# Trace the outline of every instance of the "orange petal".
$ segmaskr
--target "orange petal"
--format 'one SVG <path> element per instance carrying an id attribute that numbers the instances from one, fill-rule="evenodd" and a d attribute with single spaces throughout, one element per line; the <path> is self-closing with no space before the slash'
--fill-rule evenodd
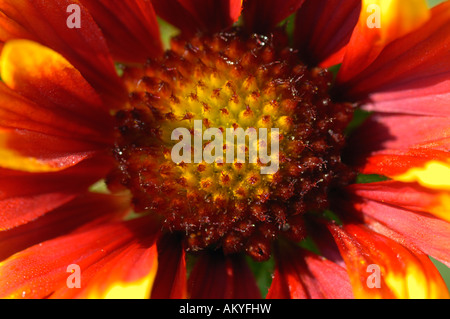
<path id="1" fill-rule="evenodd" d="M 449 298 L 448 290 L 441 276 L 428 257 L 419 251 L 412 251 L 393 240 L 370 230 L 363 226 L 352 224 L 341 227 L 333 225 L 328 225 L 346 263 L 353 289 L 356 298 L 409 298 L 415 299 L 422 298 Z"/>
<path id="2" fill-rule="evenodd" d="M 339 72 L 338 79 L 339 82 L 345 82 L 363 70 L 373 62 L 387 45 L 393 41 L 415 30 L 427 22 L 430 17 L 430 13 L 427 4 L 425 0 L 406 0 L 402 1 L 382 0 L 363 0 L 361 11 L 360 18 L 347 47 L 347 52 Z"/>

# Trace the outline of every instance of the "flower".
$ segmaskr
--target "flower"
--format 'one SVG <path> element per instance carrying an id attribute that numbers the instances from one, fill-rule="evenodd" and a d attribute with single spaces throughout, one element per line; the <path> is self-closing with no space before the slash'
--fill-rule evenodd
<path id="1" fill-rule="evenodd" d="M 176 0 L 93 0 L 23 1 L 1 0 L 0 20 L 2 49 L 0 60 L 0 197 L 0 296 L 18 298 L 187 298 L 261 298 L 246 255 L 260 262 L 274 256 L 275 267 L 267 298 L 448 298 L 448 290 L 428 255 L 450 266 L 450 226 L 449 85 L 450 5 L 448 1 L 429 10 L 422 0 L 394 1 L 285 0 L 206 1 Z M 190 129 L 195 118 L 207 127 L 221 126 L 281 128 L 280 170 L 264 177 L 249 164 L 199 164 L 175 163 L 168 161 L 171 129 L 177 124 Z M 164 53 L 156 15 L 179 28 L 182 34 L 171 41 L 171 50 Z M 295 12 L 293 38 L 279 23 Z M 74 288 L 70 281 L 75 264 L 81 272 L 81 285 Z M 369 115 L 361 125 L 349 124 L 353 113 Z M 106 180 L 108 192 L 95 191 L 97 181 Z M 325 68 L 340 65 L 335 80 Z M 68 19 L 79 19 L 80 27 L 69 27 Z M 119 76 L 113 61 L 121 62 L 123 75 Z M 377 13 L 381 14 L 381 28 L 368 26 L 376 23 Z M 362 182 L 375 173 L 379 181 Z M 188 276 L 187 260 L 193 263 Z"/>

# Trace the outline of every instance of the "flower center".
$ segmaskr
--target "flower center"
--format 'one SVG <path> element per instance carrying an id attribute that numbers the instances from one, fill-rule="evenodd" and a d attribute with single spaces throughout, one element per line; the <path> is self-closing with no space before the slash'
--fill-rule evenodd
<path id="1" fill-rule="evenodd" d="M 340 183 L 347 183 L 352 175 L 339 158 L 344 144 L 344 131 L 352 116 L 351 105 L 333 103 L 328 94 L 332 79 L 328 71 L 319 68 L 309 69 L 298 58 L 295 50 L 289 49 L 284 35 L 244 37 L 236 30 L 213 36 L 197 36 L 187 41 L 180 37 L 172 40 L 171 48 L 161 59 L 150 61 L 143 67 L 126 68 L 123 76 L 130 93 L 130 101 L 126 108 L 116 114 L 117 136 L 115 154 L 118 164 L 118 170 L 109 177 L 110 189 L 124 184 L 133 194 L 135 210 L 158 214 L 165 228 L 174 232 L 182 232 L 186 239 L 186 250 L 195 251 L 209 247 L 222 248 L 225 253 L 246 252 L 256 260 L 264 260 L 270 257 L 272 240 L 281 234 L 297 242 L 306 236 L 302 217 L 306 212 L 322 211 L 328 207 L 327 199 L 330 188 Z"/>

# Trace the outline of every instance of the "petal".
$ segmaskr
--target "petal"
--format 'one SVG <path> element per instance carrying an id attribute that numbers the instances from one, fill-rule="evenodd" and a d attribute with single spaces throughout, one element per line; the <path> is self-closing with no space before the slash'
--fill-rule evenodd
<path id="1" fill-rule="evenodd" d="M 82 290 L 79 294 L 73 294 L 78 291 L 65 287 L 54 293 L 51 298 L 59 299 L 63 298 L 102 299 L 148 299 L 151 293 L 154 280 L 158 268 L 157 257 L 157 251 L 154 238 L 149 238 L 144 241 L 131 243 L 119 252 L 114 254 L 108 260 L 104 260 L 85 272 L 85 278 L 88 282 L 87 288 Z"/>
<path id="2" fill-rule="evenodd" d="M 107 116 L 99 123 L 95 126 L 88 121 L 89 117 L 77 116 L 74 114 L 64 110 L 65 106 L 50 108 L 35 103 L 25 98 L 5 85 L 3 82 L 0 82 L 0 126 L 4 128 L 13 128 L 26 131 L 31 135 L 36 135 L 40 134 L 55 138 L 65 139 L 65 145 L 71 139 L 76 149 L 81 150 L 93 150 L 111 143 L 111 136 L 105 136 L 111 124 Z M 87 101 L 81 108 L 82 109 L 89 105 Z M 65 149 L 71 148 L 66 146 Z"/>
<path id="3" fill-rule="evenodd" d="M 299 8 L 300 8 L 305 0 L 287 0 L 283 1 L 267 0 L 245 0 L 242 14 L 244 19 L 245 27 L 248 32 L 266 33 L 271 31 L 277 24 L 295 12 Z"/>
<path id="4" fill-rule="evenodd" d="M 324 258 L 311 253 L 291 244 L 279 247 L 276 254 L 276 260 L 277 262 L 272 283 L 267 296 L 268 299 L 301 299 L 305 298 L 320 299 L 326 298 L 333 299 L 353 298 L 352 291 L 348 276 L 345 269 Z"/>
<path id="5" fill-rule="evenodd" d="M 338 75 L 338 81 L 342 83 L 347 81 L 368 67 L 380 54 L 383 49 L 391 42 L 417 29 L 429 20 L 430 14 L 427 4 L 425 0 L 406 0 L 401 2 L 397 1 L 383 0 L 363 0 L 360 17 L 357 25 L 351 37 L 346 54 Z M 373 26 L 370 24 L 377 20 L 380 22 L 379 26 Z"/>
<path id="6" fill-rule="evenodd" d="M 80 73 L 59 54 L 34 42 L 26 40 L 12 40 L 5 45 L 0 59 L 1 67 L 1 76 L 5 84 L 19 93 L 15 93 L 2 84 L 0 86 L 0 100 L 5 103 L 0 108 L 0 114 L 4 114 L 0 122 L 1 166 L 12 169 L 18 169 L 36 172 L 54 171 L 64 169 L 92 156 L 95 152 L 102 151 L 112 143 L 112 119 L 93 88 L 81 77 Z M 13 127 L 7 129 L 1 127 Z"/>
<path id="7" fill-rule="evenodd" d="M 1 21 L 0 25 L 7 25 L 8 29 L 2 29 L 0 42 L 5 42 L 18 36 L 35 41 L 47 46 L 60 53 L 78 69 L 86 80 L 100 93 L 102 98 L 106 101 L 108 106 L 116 106 L 126 100 L 126 93 L 116 71 L 106 43 L 100 30 L 87 10 L 80 4 L 80 19 L 82 23 L 82 28 L 67 28 L 67 20 L 71 13 L 67 12 L 68 6 L 78 2 L 71 0 L 64 0 L 49 2 L 45 0 L 27 0 L 23 1 L 7 0 L 0 0 L 0 8 L 4 15 L 0 16 Z"/>
<path id="8" fill-rule="evenodd" d="M 346 151 L 346 156 L 350 162 L 358 166 L 362 166 L 364 172 L 379 173 L 390 176 L 406 172 L 410 167 L 423 166 L 428 160 L 445 160 L 450 157 L 447 150 L 450 146 L 450 119 L 443 117 L 375 113 L 370 117 L 350 136 L 349 143 L 350 147 Z"/>
<path id="9" fill-rule="evenodd" d="M 152 0 L 153 5 L 158 16 L 181 30 L 184 34 L 194 34 L 198 31 L 212 33 L 220 31 L 229 27 L 238 20 L 240 15 L 242 0 L 219 0 L 215 1 L 201 0 Z"/>
<path id="10" fill-rule="evenodd" d="M 5 130 L 0 127 L 0 166 L 9 169 L 31 172 L 54 172 L 62 170 L 75 165 L 99 153 L 94 150 L 89 150 L 80 149 L 81 144 L 69 139 L 55 137 L 24 130 Z"/>
<path id="11" fill-rule="evenodd" d="M 195 299 L 252 299 L 261 298 L 260 294 L 253 276 L 243 256 L 237 255 L 224 256 L 221 252 L 210 252 L 200 256 L 193 269 L 188 281 L 188 290 L 190 298 Z"/>
<path id="12" fill-rule="evenodd" d="M 203 25 L 208 32 L 220 31 L 229 27 L 238 20 L 241 12 L 242 0 L 218 0 L 214 1 L 202 0 L 177 0 L 181 5 L 188 10 L 199 23 L 199 24 Z"/>
<path id="13" fill-rule="evenodd" d="M 414 148 L 424 148 L 444 151 L 449 149 L 450 145 L 450 118 L 444 117 L 421 116 L 398 114 L 383 114 L 375 113 L 361 125 L 351 142 L 356 144 L 360 153 L 366 144 L 365 149 L 370 150 L 370 148 L 372 153 L 393 150 L 408 150 Z"/>
<path id="14" fill-rule="evenodd" d="M 0 241 L 2 245 L 0 249 L 0 261 L 26 248 L 39 243 L 68 233 L 83 225 L 87 226 L 87 223 L 92 226 L 106 219 L 111 220 L 116 218 L 122 217 L 129 208 L 127 198 L 120 196 L 116 196 L 101 194 L 88 193 L 79 196 L 64 205 L 57 208 L 32 222 L 26 224 L 7 231 L 0 231 Z"/>
<path id="15" fill-rule="evenodd" d="M 344 71 L 343 75 L 338 75 L 339 88 L 337 90 L 345 97 L 354 99 L 361 99 L 375 93 L 382 93 L 387 95 L 374 96 L 374 101 L 392 98 L 406 97 L 407 91 L 418 89 L 413 95 L 426 101 L 431 102 L 439 109 L 445 108 L 445 101 L 441 101 L 448 93 L 448 83 L 439 84 L 448 80 L 450 72 L 450 54 L 447 48 L 450 44 L 450 2 L 445 2 L 431 9 L 431 18 L 418 29 L 394 41 L 384 48 L 375 60 L 366 60 L 371 62 L 370 67 L 367 62 L 362 65 L 369 66 L 357 75 Z M 423 106 L 419 104 L 419 99 L 414 103 L 404 104 L 399 101 L 398 110 L 410 110 L 415 113 L 422 113 Z M 348 61 L 347 70 L 361 71 L 360 68 L 355 68 L 356 62 Z M 437 98 L 431 98 L 435 92 Z"/>
<path id="16" fill-rule="evenodd" d="M 375 154 L 365 159 L 365 163 L 355 163 L 355 166 L 359 166 L 360 171 L 364 174 L 378 174 L 388 176 L 393 178 L 400 175 L 405 174 L 409 170 L 414 168 L 426 166 L 429 161 L 439 161 L 444 162 L 448 161 L 449 156 L 448 152 L 426 149 L 416 148 L 418 149 L 411 149 L 407 151 L 395 151 L 385 152 L 388 154 Z"/>
<path id="17" fill-rule="evenodd" d="M 432 256 L 450 266 L 450 249 L 448 245 L 450 238 L 450 223 L 434 217 L 428 214 L 418 213 L 405 209 L 389 205 L 389 201 L 385 204 L 371 200 L 360 200 L 354 204 L 355 209 L 363 215 L 377 221 L 392 231 L 399 234 L 395 236 L 388 233 L 386 235 L 393 238 L 402 243 L 411 245 Z M 376 227 L 377 232 L 381 227 Z M 374 222 L 368 223 L 372 226 Z"/>
<path id="18" fill-rule="evenodd" d="M 297 12 L 295 22 L 294 39 L 295 47 L 299 50 L 301 57 L 311 65 L 318 65 L 326 67 L 341 63 L 344 55 L 346 46 L 357 23 L 361 9 L 361 0 L 307 0 Z"/>
<path id="19" fill-rule="evenodd" d="M 389 90 L 384 91 L 371 94 L 366 104 L 361 107 L 368 111 L 374 111 L 390 113 L 417 114 L 421 115 L 444 116 L 450 116 L 450 73 L 445 74 L 431 75 L 421 79 L 414 80 L 414 84 L 408 83 L 397 85 L 392 83 Z"/>
<path id="20" fill-rule="evenodd" d="M 417 182 L 423 186 L 434 189 L 445 190 L 450 190 L 450 161 L 447 163 L 436 161 L 428 161 L 424 167 L 417 167 L 409 169 L 406 173 L 393 177 L 393 179 L 404 182 Z"/>
<path id="21" fill-rule="evenodd" d="M 0 264 L 0 298 L 41 298 L 50 296 L 56 291 L 55 297 L 71 297 L 75 294 L 79 297 L 122 297 L 126 295 L 133 297 L 139 297 L 135 293 L 142 297 L 143 291 L 149 295 L 154 275 L 156 271 L 156 244 L 158 223 L 149 223 L 149 220 L 136 219 L 126 222 L 119 222 L 107 224 L 53 239 L 31 247 L 7 259 Z M 69 288 L 66 283 L 70 275 L 67 271 L 68 266 L 76 264 L 81 268 L 81 288 Z"/>
<path id="22" fill-rule="evenodd" d="M 76 196 L 83 192 L 92 184 L 105 176 L 112 166 L 112 160 L 104 157 L 97 157 L 85 161 L 79 164 L 65 170 L 53 173 L 31 173 L 2 169 L 0 171 L 0 230 L 8 229 L 22 225 L 37 218 L 71 200 Z"/>
<path id="23" fill-rule="evenodd" d="M 185 251 L 182 246 L 181 241 L 173 234 L 162 236 L 158 242 L 158 269 L 152 291 L 151 298 L 154 299 L 184 299 L 187 295 L 187 285 Z"/>
<path id="24" fill-rule="evenodd" d="M 157 15 L 169 23 L 181 30 L 185 34 L 192 35 L 203 28 L 193 15 L 177 0 L 151 0 Z"/>
<path id="25" fill-rule="evenodd" d="M 100 134 L 107 134 L 111 128 L 104 124 L 110 124 L 108 109 L 103 104 L 94 90 L 83 78 L 79 72 L 64 58 L 56 52 L 35 42 L 27 40 L 12 40 L 5 44 L 0 59 L 0 72 L 3 82 L 9 87 L 35 103 L 45 108 L 49 108 L 56 113 L 61 112 L 75 122 L 84 121 L 85 126 L 91 126 L 92 130 L 98 129 Z"/>
<path id="26" fill-rule="evenodd" d="M 30 196 L 6 199 L 0 201 L 1 208 L 0 219 L 0 223 L 1 227 L 0 230 L 4 230 L 24 224 L 66 203 L 74 198 L 75 194 L 53 193 L 49 193 L 45 194 Z"/>
<path id="27" fill-rule="evenodd" d="M 334 225 L 329 225 L 330 230 L 336 241 L 347 266 L 347 270 L 353 287 L 355 298 L 445 298 L 449 298 L 447 287 L 429 258 L 419 251 L 412 251 L 393 240 L 372 231 L 366 227 L 350 223 L 342 228 Z M 379 286 L 377 286 L 377 275 L 379 275 Z"/>
<path id="28" fill-rule="evenodd" d="M 129 0 L 112 3 L 111 1 L 103 0 L 81 0 L 81 2 L 89 11 L 102 30 L 114 59 L 123 62 L 129 62 L 144 63 L 149 58 L 155 58 L 162 55 L 163 50 L 156 15 L 151 2 L 142 0 Z"/>
<path id="29" fill-rule="evenodd" d="M 450 192 L 433 190 L 422 187 L 415 183 L 406 183 L 394 181 L 388 181 L 386 182 L 364 184 L 353 184 L 348 187 L 348 191 L 361 197 L 408 210 L 423 212 L 432 214 L 450 222 Z"/>

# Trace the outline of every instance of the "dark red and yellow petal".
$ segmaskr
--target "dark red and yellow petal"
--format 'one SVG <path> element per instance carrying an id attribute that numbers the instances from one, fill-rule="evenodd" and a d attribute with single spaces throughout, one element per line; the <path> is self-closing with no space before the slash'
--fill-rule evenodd
<path id="1" fill-rule="evenodd" d="M 376 49 L 376 57 L 371 58 L 367 56 L 374 53 L 372 47 L 366 47 L 366 43 L 362 43 L 363 48 L 355 47 L 348 51 L 361 57 L 353 57 L 349 55 L 344 62 L 337 78 L 339 89 L 343 96 L 354 100 L 373 96 L 373 100 L 369 105 L 370 110 L 389 111 L 417 114 L 435 114 L 441 109 L 446 115 L 448 110 L 447 98 L 449 91 L 448 81 L 450 70 L 450 58 L 448 47 L 450 43 L 450 3 L 447 1 L 431 9 L 430 18 L 417 18 L 417 23 L 412 32 L 406 34 L 402 37 L 391 42 L 380 50 Z M 400 8 L 409 8 L 402 3 Z M 367 54 L 360 54 L 368 50 Z M 358 59 L 364 60 L 361 64 Z M 412 22 L 413 27 L 416 22 Z"/>
<path id="2" fill-rule="evenodd" d="M 304 250 L 299 247 L 289 243 L 277 246 L 276 258 L 276 266 L 272 283 L 266 298 L 271 299 L 321 299 L 325 298 L 332 299 L 346 299 L 353 298 L 352 290 L 348 276 L 344 268 L 324 258 Z"/>
<path id="3" fill-rule="evenodd" d="M 242 14 L 244 20 L 244 24 L 247 31 L 250 32 L 266 33 L 271 31 L 277 24 L 295 12 L 299 8 L 301 7 L 305 0 L 288 0 L 284 1 L 268 0 L 244 0 Z"/>
<path id="4" fill-rule="evenodd" d="M 427 255 L 418 250 L 412 250 L 389 238 L 375 232 L 363 225 L 349 224 L 342 227 L 330 224 L 329 228 L 338 246 L 345 261 L 355 297 L 360 298 L 410 298 L 414 299 L 427 298 L 449 298 L 448 290 L 441 276 Z M 379 286 L 376 285 L 377 280 L 371 281 L 379 274 Z"/>
<path id="5" fill-rule="evenodd" d="M 425 253 L 432 256 L 450 266 L 450 251 L 448 244 L 450 237 L 450 223 L 446 221 L 429 214 L 416 210 L 409 209 L 396 205 L 394 200 L 387 198 L 385 203 L 381 202 L 377 200 L 365 199 L 356 200 L 353 207 L 363 219 L 365 223 L 375 230 L 403 244 L 418 248 Z M 426 196 L 422 196 L 426 200 Z"/>
<path id="6" fill-rule="evenodd" d="M 152 0 L 152 3 L 158 16 L 178 28 L 183 34 L 194 34 L 199 31 L 205 31 L 211 33 L 220 31 L 229 27 L 238 20 L 241 10 L 242 0 L 219 0 L 215 1 L 203 0 Z"/>
<path id="7" fill-rule="evenodd" d="M 322 67 L 329 67 L 341 63 L 343 59 L 347 45 L 354 29 L 358 21 L 361 9 L 361 0 L 306 0 L 296 14 L 294 36 L 294 45 L 298 50 L 303 59 L 311 65 L 319 65 Z"/>
<path id="8" fill-rule="evenodd" d="M 27 40 L 11 40 L 5 44 L 1 56 L 0 64 L 2 81 L 10 88 L 43 108 L 50 109 L 56 114 L 67 115 L 73 123 L 82 123 L 93 132 L 98 131 L 99 135 L 105 135 L 111 132 L 111 119 L 109 119 L 108 107 L 104 105 L 96 92 L 86 81 L 77 69 L 73 66 L 60 54 L 35 42 Z"/>
<path id="9" fill-rule="evenodd" d="M 158 269 L 153 286 L 151 297 L 153 299 L 183 299 L 187 297 L 186 255 L 181 241 L 179 237 L 173 234 L 166 234 L 160 238 L 157 244 L 158 250 Z"/>
<path id="10" fill-rule="evenodd" d="M 363 0 L 359 20 L 354 30 L 348 45 L 344 59 L 338 75 L 338 82 L 343 83 L 347 82 L 366 69 L 376 60 L 385 47 L 394 41 L 419 28 L 429 20 L 430 14 L 425 0 L 406 0 L 401 2 L 397 1 L 381 0 Z M 378 18 L 380 25 L 372 27 L 373 17 Z"/>
<path id="11" fill-rule="evenodd" d="M 126 93 L 116 72 L 115 67 L 105 40 L 99 28 L 88 11 L 76 0 L 63 0 L 50 2 L 45 0 L 26 0 L 22 1 L 8 0 L 0 0 L 0 17 L 1 35 L 0 42 L 3 43 L 13 39 L 27 39 L 35 41 L 49 47 L 63 55 L 73 65 L 78 69 L 86 80 L 92 85 L 109 107 L 116 107 L 126 99 Z M 80 20 L 82 24 L 82 28 L 69 28 L 67 23 L 70 13 L 67 12 L 68 6 L 73 4 L 80 5 Z"/>
<path id="12" fill-rule="evenodd" d="M 28 40 L 12 40 L 5 45 L 0 59 L 1 65 L 1 75 L 4 83 L 0 84 L 0 100 L 4 102 L 0 108 L 0 135 L 1 155 L 0 166 L 5 168 L 35 172 L 49 172 L 62 170 L 104 152 L 112 143 L 112 120 L 107 109 L 91 86 L 82 78 L 80 73 L 60 55 L 48 48 Z"/>
<path id="13" fill-rule="evenodd" d="M 104 224 L 50 240 L 31 247 L 10 257 L 0 264 L 0 298 L 42 298 L 46 297 L 63 298 L 73 297 L 86 298 L 98 298 L 102 297 L 121 298 L 144 298 L 149 297 L 157 266 L 157 257 L 156 242 L 158 235 L 159 225 L 152 220 L 145 218 L 122 222 Z M 70 265 L 79 265 L 81 272 L 81 288 L 69 288 L 66 281 L 71 274 L 66 271 Z"/>
<path id="14" fill-rule="evenodd" d="M 253 299 L 262 298 L 252 273 L 243 255 L 234 255 L 224 256 L 222 252 L 208 252 L 200 256 L 195 265 L 188 279 L 188 297 L 194 299 Z"/>
<path id="15" fill-rule="evenodd" d="M 85 228 L 94 226 L 100 223 L 111 220 L 117 220 L 123 217 L 129 211 L 129 201 L 127 197 L 123 196 L 92 193 L 87 193 L 78 196 L 67 203 L 55 209 L 43 216 L 31 222 L 6 231 L 4 230 L 0 231 L 0 240 L 3 244 L 0 248 L 0 261 L 16 253 L 29 247 L 53 238 L 67 234 L 81 227 Z"/>
<path id="16" fill-rule="evenodd" d="M 116 61 L 132 63 L 145 63 L 148 58 L 155 58 L 161 56 L 163 51 L 157 19 L 151 2 L 143 0 L 128 0 L 116 2 L 112 2 L 107 0 L 80 0 L 83 5 L 87 8 L 101 29 L 105 37 L 112 55 Z"/>

